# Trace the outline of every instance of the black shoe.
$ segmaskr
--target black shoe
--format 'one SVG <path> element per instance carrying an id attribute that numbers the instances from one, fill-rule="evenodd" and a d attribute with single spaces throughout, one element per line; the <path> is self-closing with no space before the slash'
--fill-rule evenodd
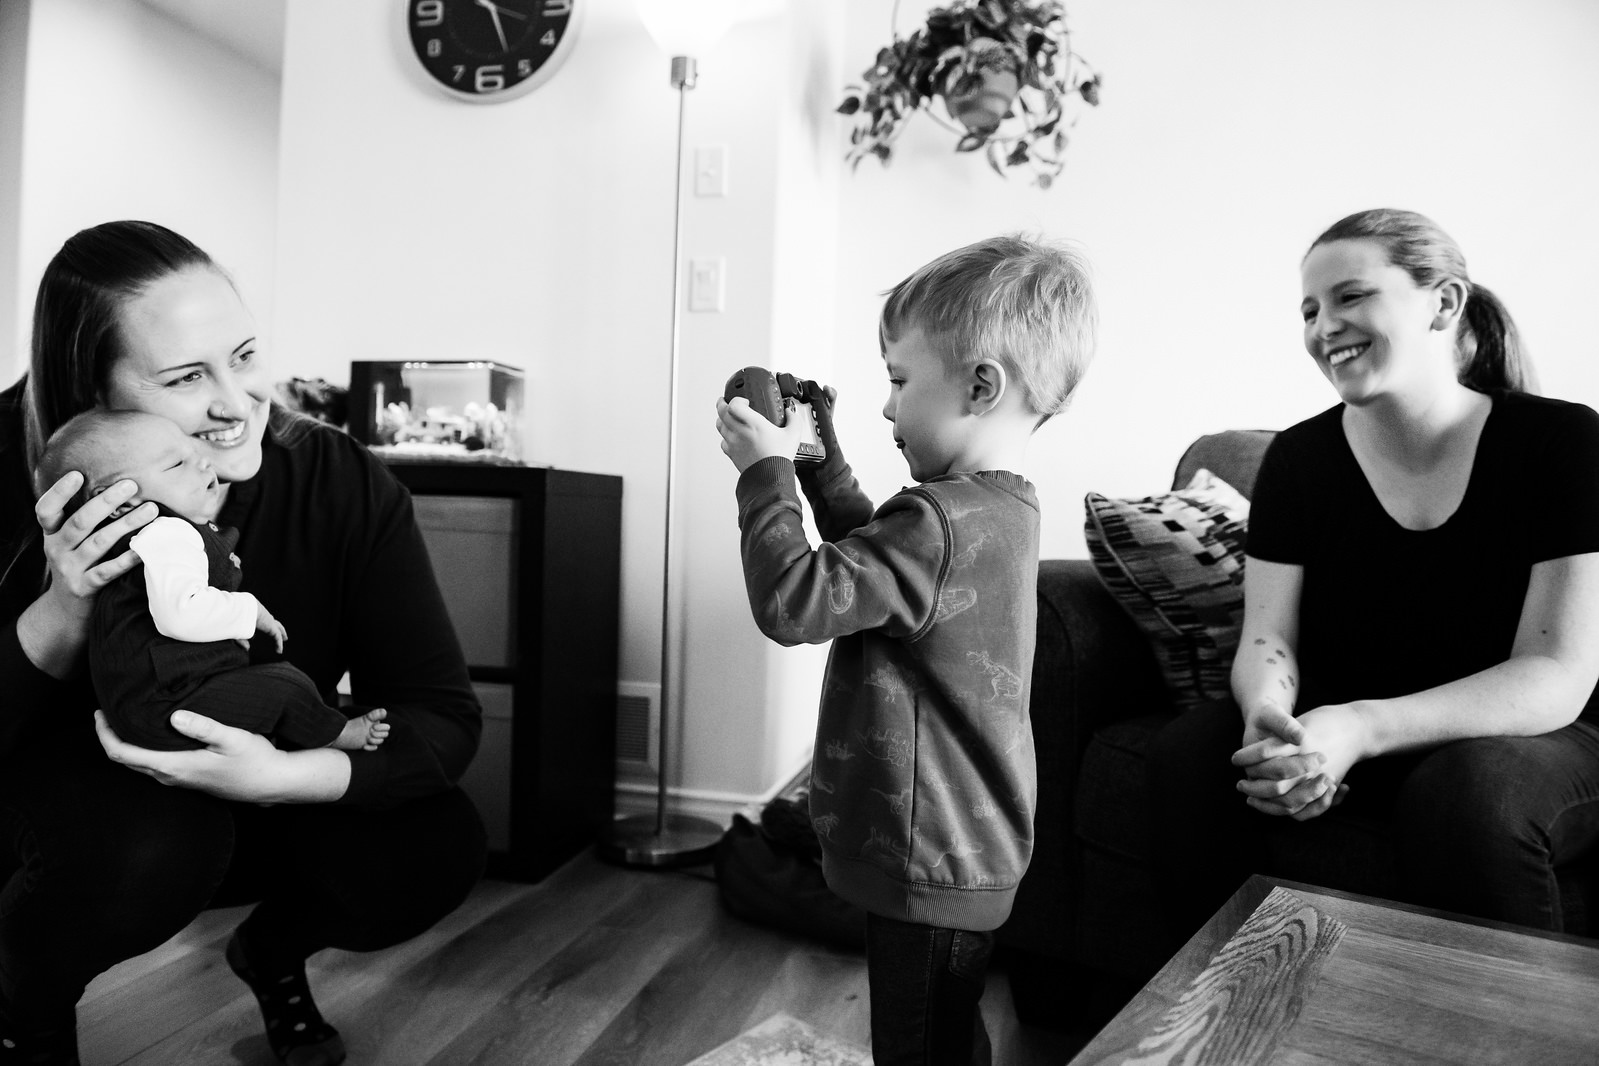
<path id="1" fill-rule="evenodd" d="M 12 1022 L 0 1004 L 0 1066 L 80 1066 L 76 1037 L 76 1021 L 74 1013 L 69 1011 L 57 1026 L 25 1030 Z"/>
<path id="2" fill-rule="evenodd" d="M 288 1066 L 336 1066 L 346 1060 L 346 1051 L 338 1031 L 324 1021 L 311 996 L 303 964 L 290 973 L 272 976 L 259 974 L 251 965 L 240 931 L 236 930 L 226 946 L 225 957 L 230 967 L 251 989 L 258 1001 L 266 1026 L 267 1038 L 274 1054 Z"/>

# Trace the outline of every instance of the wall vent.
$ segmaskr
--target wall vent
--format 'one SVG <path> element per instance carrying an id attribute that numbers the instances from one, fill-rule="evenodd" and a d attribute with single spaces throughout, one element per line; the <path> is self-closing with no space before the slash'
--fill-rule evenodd
<path id="1" fill-rule="evenodd" d="M 659 685 L 623 682 L 619 685 L 617 700 L 617 739 L 616 754 L 619 771 L 655 772 L 657 757 L 657 705 Z"/>

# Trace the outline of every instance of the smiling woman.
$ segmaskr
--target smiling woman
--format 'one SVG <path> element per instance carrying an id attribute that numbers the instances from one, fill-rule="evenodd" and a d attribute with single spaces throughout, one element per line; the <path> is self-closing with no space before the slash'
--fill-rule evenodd
<path id="1" fill-rule="evenodd" d="M 1369 363 L 1391 361 L 1391 345 L 1406 338 L 1398 328 L 1411 312 L 1419 312 L 1428 329 L 1421 335 L 1444 360 L 1435 370 L 1447 384 L 1455 382 L 1480 393 L 1498 389 L 1537 391 L 1536 378 L 1512 319 L 1498 298 L 1486 287 L 1471 281 L 1458 246 L 1431 222 L 1409 213 L 1383 210 L 1353 215 L 1328 230 L 1306 254 L 1302 267 L 1305 295 L 1301 305 L 1307 349 L 1326 372 L 1349 364 L 1379 347 Z M 1346 378 L 1330 376 L 1336 388 Z"/>
<path id="2" fill-rule="evenodd" d="M 342 1062 L 342 1038 L 318 1013 L 305 974 L 305 958 L 327 946 L 370 951 L 415 936 L 457 905 L 481 872 L 486 844 L 478 815 L 455 784 L 476 750 L 481 716 L 404 488 L 358 444 L 336 430 L 274 408 L 253 321 L 231 282 L 203 251 L 163 226 L 119 221 L 85 230 L 67 241 L 46 269 L 37 296 L 30 372 L 0 398 L 0 543 L 7 550 L 0 591 L 0 842 L 0 871 L 9 905 L 0 920 L 0 1047 L 23 1050 L 29 1062 L 76 1062 L 74 1005 L 94 975 L 169 938 L 211 900 L 261 901 L 227 945 L 227 963 L 255 991 L 277 1057 L 302 1064 Z M 280 624 L 248 651 L 251 668 L 297 668 L 330 706 L 340 677 L 350 675 L 357 718 L 384 708 L 392 732 L 377 750 L 281 750 L 264 737 L 204 716 L 181 703 L 169 722 L 196 750 L 156 751 L 131 746 L 107 726 L 82 668 L 95 604 L 108 585 L 140 562 L 118 542 L 154 524 L 154 506 L 125 509 L 142 488 L 125 477 L 68 513 L 85 475 L 71 470 L 33 498 L 28 475 L 43 441 L 72 417 L 99 405 L 164 415 L 227 492 L 214 523 L 238 530 L 238 549 L 248 560 L 239 589 L 266 591 Z"/>
<path id="3" fill-rule="evenodd" d="M 205 447 L 223 482 L 245 481 L 257 473 L 273 388 L 259 354 L 255 324 L 229 280 L 215 269 L 191 267 L 160 278 L 126 301 L 120 314 L 127 325 L 125 350 L 110 368 L 104 391 L 105 404 L 116 409 L 136 409 L 166 416 Z"/>
<path id="4" fill-rule="evenodd" d="M 1586 406 L 1532 395 L 1532 377 L 1508 314 L 1488 290 L 1471 281 L 1458 246 L 1432 222 L 1411 212 L 1375 209 L 1342 219 L 1314 243 L 1302 262 L 1304 344 L 1343 402 L 1277 435 L 1263 460 L 1251 505 L 1242 634 L 1231 677 L 1236 706 L 1220 703 L 1185 714 L 1165 727 L 1152 744 L 1148 766 L 1158 814 L 1154 850 L 1182 893 L 1171 901 L 1172 937 L 1191 932 L 1251 869 L 1260 869 L 1268 817 L 1335 855 L 1349 835 L 1379 832 L 1392 849 L 1398 888 L 1410 902 L 1558 931 L 1564 917 L 1554 870 L 1599 845 L 1599 415 Z"/>
<path id="5" fill-rule="evenodd" d="M 92 248 L 105 262 L 81 262 L 58 254 L 35 302 L 32 384 L 28 391 L 28 444 L 30 460 L 36 459 L 49 432 L 83 410 L 102 404 L 164 415 L 210 448 L 223 481 L 246 480 L 256 472 L 272 389 L 259 358 L 255 324 L 229 279 L 201 250 L 171 231 L 136 223 L 120 223 L 149 247 L 130 252 L 101 232 L 106 248 Z"/>

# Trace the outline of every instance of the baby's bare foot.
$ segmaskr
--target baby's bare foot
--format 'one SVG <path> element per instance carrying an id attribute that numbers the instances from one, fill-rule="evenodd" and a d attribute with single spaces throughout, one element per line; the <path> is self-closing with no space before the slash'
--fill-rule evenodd
<path id="1" fill-rule="evenodd" d="M 385 721 L 387 709 L 377 708 L 361 716 L 348 721 L 338 737 L 330 746 L 342 750 L 375 750 L 386 740 L 392 726 Z"/>

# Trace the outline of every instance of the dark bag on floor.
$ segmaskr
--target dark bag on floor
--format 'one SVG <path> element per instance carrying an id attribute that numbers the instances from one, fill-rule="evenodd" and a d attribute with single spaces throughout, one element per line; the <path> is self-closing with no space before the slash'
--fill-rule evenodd
<path id="1" fill-rule="evenodd" d="M 820 863 L 820 847 L 810 822 L 807 803 L 778 798 L 763 808 L 760 826 L 737 814 L 715 850 L 714 866 L 723 902 L 730 912 L 746 920 L 851 949 L 865 949 L 865 912 L 833 894 L 824 881 Z"/>

